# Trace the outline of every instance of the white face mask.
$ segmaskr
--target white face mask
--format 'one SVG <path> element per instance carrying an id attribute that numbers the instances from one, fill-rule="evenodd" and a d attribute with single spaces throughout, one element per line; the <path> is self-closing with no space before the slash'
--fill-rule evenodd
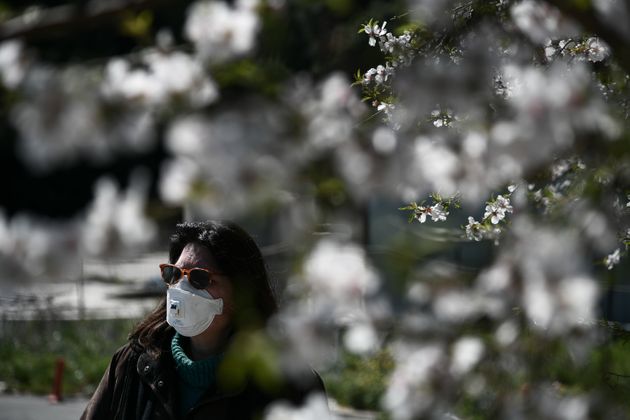
<path id="1" fill-rule="evenodd" d="M 205 290 L 196 289 L 190 284 L 186 278 L 179 281 L 176 285 L 169 287 L 167 291 L 166 306 L 167 315 L 166 320 L 177 332 L 183 336 L 190 337 L 198 335 L 205 331 L 211 323 L 216 315 L 222 314 L 223 304 L 223 299 L 215 299 Z"/>

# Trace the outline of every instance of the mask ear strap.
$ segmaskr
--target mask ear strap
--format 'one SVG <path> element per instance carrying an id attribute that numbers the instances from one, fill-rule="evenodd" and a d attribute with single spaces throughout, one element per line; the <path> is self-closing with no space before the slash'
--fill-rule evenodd
<path id="1" fill-rule="evenodd" d="M 217 299 L 212 299 L 210 302 L 213 307 L 214 311 L 215 309 L 215 314 L 222 314 L 223 310 L 223 299 L 219 298 Z"/>

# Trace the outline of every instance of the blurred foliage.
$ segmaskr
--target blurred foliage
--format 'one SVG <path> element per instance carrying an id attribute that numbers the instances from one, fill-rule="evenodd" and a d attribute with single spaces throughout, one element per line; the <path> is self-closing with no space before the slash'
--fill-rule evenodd
<path id="1" fill-rule="evenodd" d="M 37 394 L 46 394 L 51 393 L 56 360 L 62 357 L 65 363 L 63 379 L 63 395 L 83 394 L 89 395 L 94 391 L 107 367 L 115 350 L 124 344 L 130 331 L 136 320 L 113 319 L 103 320 L 64 321 L 59 320 L 3 321 L 0 325 L 0 379 L 6 387 L 6 392 L 25 392 Z"/>
<path id="2" fill-rule="evenodd" d="M 471 395 L 471 391 L 467 389 L 458 391 L 457 414 L 466 419 L 481 419 L 501 417 L 502 413 L 496 412 L 497 405 L 492 401 L 507 397 L 509 388 L 518 388 L 523 396 L 530 393 L 542 392 L 531 385 L 545 383 L 563 397 L 578 396 L 593 389 L 602 390 L 611 396 L 616 395 L 610 400 L 623 401 L 630 388 L 630 334 L 615 323 L 601 323 L 597 330 L 602 336 L 601 344 L 591 349 L 572 347 L 572 343 L 560 338 L 550 338 L 543 344 L 533 331 L 527 331 L 521 334 L 519 347 L 509 349 L 516 358 L 520 352 L 530 358 L 531 362 L 527 369 L 517 365 L 508 377 L 497 365 L 499 361 L 481 364 L 477 371 L 492 383 L 486 383 Z M 626 418 L 630 414 L 628 405 L 616 407 L 619 418 Z M 591 418 L 605 418 L 606 414 L 594 411 Z"/>
<path id="3" fill-rule="evenodd" d="M 387 377 L 394 367 L 394 360 L 388 350 L 382 350 L 375 354 L 364 357 L 346 352 L 341 355 L 339 363 L 332 369 L 323 375 L 327 393 L 341 405 L 353 407 L 357 409 L 378 411 L 381 397 L 385 390 Z"/>

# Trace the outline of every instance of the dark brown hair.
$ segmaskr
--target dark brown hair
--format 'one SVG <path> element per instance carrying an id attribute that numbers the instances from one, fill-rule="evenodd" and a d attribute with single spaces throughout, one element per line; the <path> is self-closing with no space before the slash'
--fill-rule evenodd
<path id="1" fill-rule="evenodd" d="M 226 275 L 233 284 L 235 293 L 235 328 L 261 328 L 277 310 L 277 304 L 272 291 L 264 260 L 258 246 L 248 233 L 233 222 L 225 221 L 206 221 L 204 222 L 190 222 L 179 224 L 170 239 L 169 262 L 174 263 L 178 260 L 185 246 L 190 243 L 197 243 L 207 248 L 211 253 L 219 271 Z M 173 329 L 166 322 L 165 297 L 152 312 L 134 328 L 129 337 L 130 341 L 154 352 L 160 352 L 169 347 Z"/>

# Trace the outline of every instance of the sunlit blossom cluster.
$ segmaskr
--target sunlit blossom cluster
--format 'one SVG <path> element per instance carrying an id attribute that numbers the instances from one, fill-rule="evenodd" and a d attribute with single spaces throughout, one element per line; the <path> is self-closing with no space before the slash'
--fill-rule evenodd
<path id="1" fill-rule="evenodd" d="M 217 99 L 218 94 L 216 86 L 204 69 L 202 64 L 190 55 L 176 51 L 166 53 L 155 51 L 150 51 L 143 54 L 142 60 L 143 68 L 134 69 L 129 62 L 122 59 L 115 59 L 109 62 L 105 70 L 105 78 L 102 85 L 103 96 L 113 101 L 122 101 L 130 104 L 137 103 L 152 107 L 162 107 L 178 100 L 187 100 L 193 108 L 207 105 Z"/>
<path id="2" fill-rule="evenodd" d="M 383 22 L 381 26 L 376 22 L 370 21 L 360 29 L 368 36 L 368 42 L 370 46 L 376 46 L 377 42 L 381 51 L 392 59 L 386 63 L 386 67 L 396 67 L 400 65 L 409 65 L 415 54 L 412 48 L 412 35 L 409 31 L 405 31 L 402 35 L 396 36 L 391 32 L 386 29 L 387 22 Z"/>
<path id="3" fill-rule="evenodd" d="M 596 37 L 590 37 L 584 40 L 564 39 L 557 41 L 548 40 L 545 49 L 545 54 L 548 60 L 551 60 L 558 57 L 570 57 L 579 60 L 587 60 L 591 62 L 600 62 L 606 59 L 610 54 L 610 49 L 604 41 Z"/>
<path id="4" fill-rule="evenodd" d="M 194 43 L 198 54 L 204 60 L 212 62 L 222 62 L 232 58 L 241 56 L 251 51 L 255 44 L 255 38 L 260 26 L 260 22 L 256 10 L 258 0 L 238 0 L 232 5 L 222 1 L 209 1 L 205 0 L 194 3 L 189 10 L 188 18 L 185 25 L 184 32 L 188 39 Z"/>
<path id="5" fill-rule="evenodd" d="M 373 105 L 381 105 L 383 96 L 396 105 L 386 120 L 397 122 L 397 139 L 406 139 L 408 182 L 401 192 L 413 195 L 415 179 L 415 198 L 430 191 L 461 197 L 464 209 L 469 205 L 479 205 L 479 197 L 489 196 L 480 221 L 470 215 L 464 228 L 466 239 L 476 242 L 489 239 L 500 245 L 498 258 L 477 276 L 474 286 L 453 286 L 454 280 L 414 282 L 408 293 L 417 310 L 404 312 L 403 329 L 409 333 L 391 345 L 397 362 L 382 403 L 392 417 L 398 419 L 452 415 L 448 412 L 457 397 L 448 391 L 454 384 L 470 398 L 481 402 L 492 385 L 488 368 L 475 372 L 475 366 L 487 356 L 497 362 L 497 369 L 528 369 L 527 355 L 521 352 L 520 327 L 512 310 L 516 307 L 527 321 L 527 328 L 539 332 L 541 337 L 567 339 L 576 364 L 583 363 L 594 342 L 600 289 L 593 272 L 599 264 L 612 271 L 622 260 L 626 246 L 625 201 L 600 205 L 583 196 L 593 182 L 607 189 L 613 177 L 607 167 L 599 172 L 592 167 L 601 164 L 592 156 L 574 156 L 573 148 L 592 135 L 605 142 L 618 140 L 622 127 L 608 107 L 610 100 L 592 70 L 592 63 L 608 63 L 612 48 L 600 37 L 581 34 L 579 25 L 548 2 L 527 0 L 509 3 L 510 23 L 531 40 L 538 54 L 544 51 L 548 60 L 529 65 L 513 45 L 495 47 L 493 37 L 482 29 L 472 40 L 450 48 L 458 51 L 455 66 L 442 64 L 451 57 L 442 56 L 438 59 L 418 48 L 411 71 L 395 71 L 375 81 L 376 68 L 363 75 L 363 93 L 373 98 Z M 499 417 L 512 418 L 538 402 L 556 398 L 559 405 L 540 404 L 533 410 L 541 416 L 586 418 L 595 402 L 588 393 L 565 398 L 546 382 L 530 384 L 536 391 L 528 395 L 511 394 Z M 467 337 L 452 341 L 446 331 L 482 318 L 491 319 L 496 328 L 495 342 L 487 347 L 487 337 Z M 444 222 L 455 213 L 446 211 L 439 200 L 428 200 L 401 208 L 410 212 L 410 219 L 425 223 L 430 220 Z M 439 21 L 439 4 L 429 1 L 417 1 L 425 19 Z M 493 112 L 485 114 L 474 100 L 480 97 L 492 102 Z M 385 29 L 379 26 L 368 32 L 374 46 Z M 393 89 L 382 96 L 371 87 L 385 83 Z M 486 85 L 476 86 L 469 73 L 488 78 Z M 489 355 L 494 344 L 514 353 Z M 622 247 L 614 247 L 613 231 L 621 231 Z M 496 190 L 519 179 L 506 193 L 494 196 Z M 471 47 L 474 56 L 477 72 L 470 71 Z M 610 196 L 619 197 L 619 186 L 610 189 Z M 458 122 L 451 126 L 452 116 L 457 114 Z M 490 95 L 485 86 L 494 86 Z M 452 6 L 444 2 L 443 11 Z"/>

